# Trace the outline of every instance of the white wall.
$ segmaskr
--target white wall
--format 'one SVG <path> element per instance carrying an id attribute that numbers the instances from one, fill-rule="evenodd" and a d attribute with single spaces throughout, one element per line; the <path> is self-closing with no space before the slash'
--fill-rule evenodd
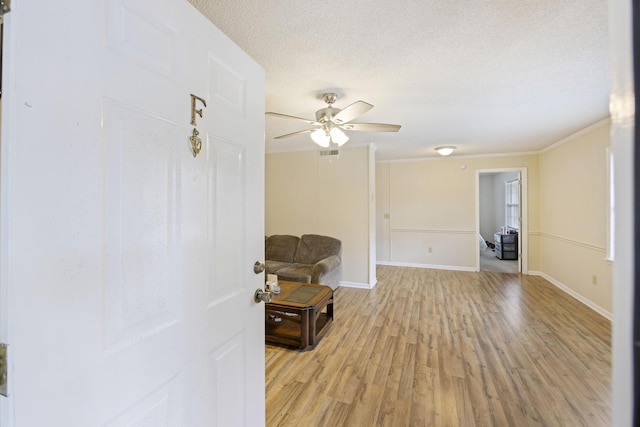
<path id="1" fill-rule="evenodd" d="M 612 89 L 610 99 L 610 108 L 612 120 L 612 148 L 616 165 L 615 171 L 616 241 L 616 258 L 613 268 L 613 287 L 614 291 L 613 310 L 614 314 L 612 339 L 613 347 L 612 370 L 612 425 L 618 427 L 629 427 L 633 425 L 632 417 L 633 411 L 633 365 L 632 361 L 634 276 L 633 271 L 633 235 L 632 231 L 634 215 L 639 215 L 633 209 L 633 184 L 634 180 L 633 153 L 634 123 L 635 119 L 632 57 L 632 38 L 631 33 L 632 2 L 627 0 L 609 0 L 610 20 L 610 49 L 612 61 Z"/>
<path id="2" fill-rule="evenodd" d="M 506 182 L 512 181 L 518 179 L 518 172 L 503 172 L 495 174 L 494 178 L 494 197 L 496 220 L 496 231 L 499 231 L 501 227 L 506 224 L 506 215 L 505 203 L 506 205 L 505 186 Z"/>
<path id="3" fill-rule="evenodd" d="M 301 235 L 312 233 L 332 236 L 342 241 L 342 277 L 343 285 L 349 285 L 371 287 L 375 282 L 375 277 L 370 277 L 369 253 L 370 249 L 370 223 L 371 219 L 370 202 L 370 155 L 369 147 L 341 149 L 339 158 L 331 156 L 321 157 L 318 151 L 309 151 L 266 155 L 265 175 L 265 231 L 266 235 L 281 234 Z"/>
<path id="4" fill-rule="evenodd" d="M 376 219 L 377 209 L 375 195 L 376 197 L 375 152 L 376 150 L 375 145 L 371 144 L 369 148 L 368 157 L 368 171 L 369 185 L 368 189 L 369 203 L 369 251 L 368 256 L 369 272 L 368 276 L 369 280 L 369 287 L 373 287 L 377 282 L 376 266 L 377 240 L 377 223 Z"/>
<path id="5" fill-rule="evenodd" d="M 494 189 L 494 180 L 495 174 L 481 174 L 479 180 L 479 223 L 480 233 L 483 238 L 488 241 L 493 241 L 493 233 L 499 229 L 498 220 L 496 216 L 496 207 Z"/>
<path id="6" fill-rule="evenodd" d="M 480 233 L 485 240 L 492 241 L 494 232 L 500 231 L 501 227 L 505 225 L 505 183 L 518 178 L 518 172 L 499 172 L 495 173 L 484 173 L 480 175 L 479 189 L 480 193 L 479 208 L 480 216 L 479 221 Z"/>

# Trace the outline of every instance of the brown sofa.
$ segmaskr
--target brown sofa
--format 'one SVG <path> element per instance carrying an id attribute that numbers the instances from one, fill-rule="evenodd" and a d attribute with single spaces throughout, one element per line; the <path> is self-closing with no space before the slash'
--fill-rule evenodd
<path id="1" fill-rule="evenodd" d="M 265 254 L 266 274 L 278 274 L 278 279 L 298 282 L 323 284 L 335 289 L 339 286 L 341 275 L 341 241 L 332 237 L 312 234 L 305 234 L 300 237 L 289 235 L 273 235 L 265 238 Z"/>

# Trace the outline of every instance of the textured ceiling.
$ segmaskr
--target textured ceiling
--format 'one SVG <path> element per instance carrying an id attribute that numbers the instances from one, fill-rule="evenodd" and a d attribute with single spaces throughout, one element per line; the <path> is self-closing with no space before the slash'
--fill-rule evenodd
<path id="1" fill-rule="evenodd" d="M 348 145 L 357 146 L 376 143 L 378 160 L 435 156 L 434 147 L 442 144 L 458 146 L 454 156 L 537 151 L 608 116 L 609 73 L 607 0 L 408 0 L 400 2 L 355 0 L 326 0 L 319 2 L 292 0 L 190 0 L 200 11 L 266 70 L 266 110 L 312 119 L 316 110 L 325 107 L 320 94 L 331 90 L 339 95 L 335 107 L 342 108 L 360 99 L 373 104 L 374 108 L 354 121 L 401 124 L 399 133 L 350 132 Z M 305 129 L 304 123 L 266 116 L 266 152 L 318 149 L 307 134 L 275 141 L 274 136 Z"/>

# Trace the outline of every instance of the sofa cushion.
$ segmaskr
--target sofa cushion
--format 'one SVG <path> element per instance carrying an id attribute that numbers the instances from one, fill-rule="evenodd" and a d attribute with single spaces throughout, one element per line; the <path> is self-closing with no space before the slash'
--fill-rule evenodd
<path id="1" fill-rule="evenodd" d="M 291 265 L 291 263 L 283 262 L 279 261 L 265 260 L 265 273 L 268 274 L 276 274 L 277 271 L 283 268 L 287 267 Z"/>
<path id="2" fill-rule="evenodd" d="M 340 255 L 341 251 L 341 241 L 337 239 L 327 236 L 311 234 L 304 234 L 300 239 L 294 258 L 294 262 L 302 264 L 314 264 L 319 261 L 332 255 Z"/>
<path id="3" fill-rule="evenodd" d="M 297 282 L 307 283 L 311 283 L 313 265 L 294 264 L 287 267 L 277 270 L 278 280 L 292 281 Z"/>
<path id="4" fill-rule="evenodd" d="M 265 260 L 277 261 L 287 263 L 294 263 L 294 256 L 300 239 L 296 236 L 286 235 L 273 235 L 266 238 L 265 245 Z"/>

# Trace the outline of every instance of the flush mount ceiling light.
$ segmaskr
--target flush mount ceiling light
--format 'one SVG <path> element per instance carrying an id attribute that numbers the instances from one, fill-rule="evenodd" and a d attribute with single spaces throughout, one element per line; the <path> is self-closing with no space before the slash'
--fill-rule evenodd
<path id="1" fill-rule="evenodd" d="M 456 148 L 455 146 L 440 146 L 435 148 L 435 150 L 442 156 L 447 156 L 451 154 Z"/>

